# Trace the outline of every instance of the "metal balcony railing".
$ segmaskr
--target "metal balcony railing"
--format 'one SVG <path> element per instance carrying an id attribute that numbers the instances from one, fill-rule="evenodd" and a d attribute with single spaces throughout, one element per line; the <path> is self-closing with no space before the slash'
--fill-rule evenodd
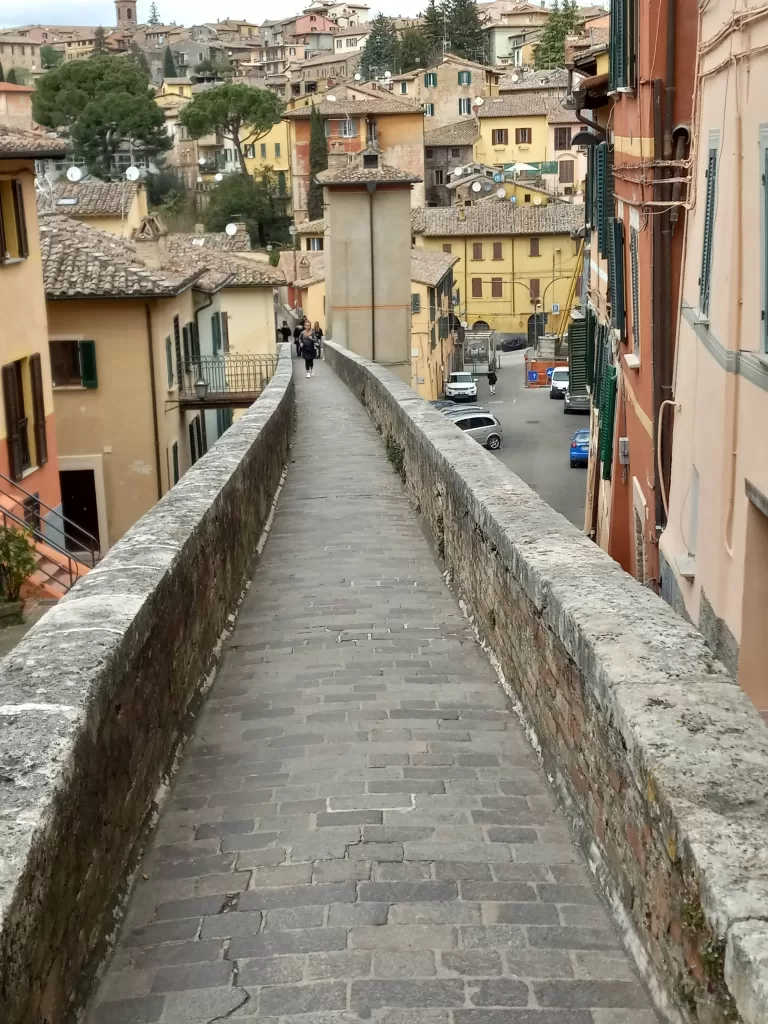
<path id="1" fill-rule="evenodd" d="M 185 362 L 185 372 L 179 387 L 179 400 L 182 405 L 214 408 L 247 406 L 256 400 L 276 371 L 278 359 L 277 355 L 221 353 L 215 356 L 202 356 Z"/>

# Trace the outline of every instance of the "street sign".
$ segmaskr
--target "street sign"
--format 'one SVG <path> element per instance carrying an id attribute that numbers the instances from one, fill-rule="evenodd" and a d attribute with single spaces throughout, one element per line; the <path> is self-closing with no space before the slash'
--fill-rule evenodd
<path id="1" fill-rule="evenodd" d="M 529 370 L 527 374 L 528 378 L 530 382 L 534 383 L 538 381 L 538 371 Z"/>
<path id="2" fill-rule="evenodd" d="M 558 303 L 553 303 L 552 306 L 552 312 L 555 313 L 559 313 L 560 311 L 560 304 Z"/>
<path id="3" fill-rule="evenodd" d="M 554 368 L 555 367 L 549 367 L 546 372 L 547 377 L 551 380 L 553 374 Z"/>

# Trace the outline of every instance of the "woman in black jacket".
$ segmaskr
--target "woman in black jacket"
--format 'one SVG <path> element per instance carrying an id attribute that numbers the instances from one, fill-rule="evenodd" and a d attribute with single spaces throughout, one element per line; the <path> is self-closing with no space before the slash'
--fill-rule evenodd
<path id="1" fill-rule="evenodd" d="M 294 344 L 295 344 L 297 357 L 301 356 L 301 338 L 303 327 L 303 323 L 296 325 L 293 332 Z"/>
<path id="2" fill-rule="evenodd" d="M 313 333 L 317 343 L 317 350 L 318 358 L 323 358 L 323 348 L 322 343 L 324 334 L 322 329 L 316 320 L 313 330 Z"/>

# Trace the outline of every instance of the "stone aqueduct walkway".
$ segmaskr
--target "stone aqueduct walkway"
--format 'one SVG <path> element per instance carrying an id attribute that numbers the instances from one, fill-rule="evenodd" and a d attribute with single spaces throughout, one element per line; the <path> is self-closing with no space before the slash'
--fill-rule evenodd
<path id="1" fill-rule="evenodd" d="M 656 1021 L 533 755 L 449 590 L 365 411 L 325 366 L 312 379 L 297 378 L 299 419 L 293 458 L 269 541 L 142 869 L 117 950 L 88 1012 L 87 1024 L 196 1024 L 248 1018 L 268 1024 L 568 1024 L 652 1024 Z"/>

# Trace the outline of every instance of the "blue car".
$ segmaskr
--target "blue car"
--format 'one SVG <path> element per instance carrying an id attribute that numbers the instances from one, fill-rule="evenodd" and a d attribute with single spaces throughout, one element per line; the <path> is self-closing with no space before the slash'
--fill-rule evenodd
<path id="1" fill-rule="evenodd" d="M 570 439 L 570 467 L 573 468 L 580 465 L 587 466 L 589 457 L 589 440 L 590 434 L 589 430 L 585 428 L 581 428 L 574 433 Z"/>

